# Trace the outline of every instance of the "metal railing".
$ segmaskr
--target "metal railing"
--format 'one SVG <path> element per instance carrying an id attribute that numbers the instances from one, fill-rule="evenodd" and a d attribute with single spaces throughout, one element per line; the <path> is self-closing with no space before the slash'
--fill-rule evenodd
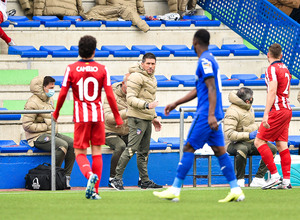
<path id="1" fill-rule="evenodd" d="M 181 158 L 183 153 L 184 137 L 184 113 L 187 112 L 194 112 L 196 111 L 196 107 L 194 108 L 186 108 L 183 106 L 179 108 L 180 114 L 180 133 L 179 131 L 180 139 L 180 160 Z M 262 112 L 266 109 L 264 108 L 255 108 L 254 111 L 257 112 Z M 300 109 L 300 107 L 292 107 L 292 110 L 299 111 Z M 224 113 L 228 108 L 228 107 L 224 108 L 223 109 Z"/>
<path id="2" fill-rule="evenodd" d="M 56 123 L 54 120 L 52 114 L 51 116 L 51 190 L 54 191 L 56 190 L 56 172 L 55 153 L 55 127 Z M 0 110 L 0 114 L 34 114 L 51 113 L 55 111 L 53 110 Z"/>

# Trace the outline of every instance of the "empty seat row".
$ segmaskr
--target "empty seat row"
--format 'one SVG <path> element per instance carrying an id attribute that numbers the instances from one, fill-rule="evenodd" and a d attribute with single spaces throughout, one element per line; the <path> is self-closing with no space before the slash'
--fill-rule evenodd
<path id="1" fill-rule="evenodd" d="M 133 45 L 130 50 L 126 45 L 103 45 L 100 50 L 96 49 L 95 57 L 107 57 L 111 55 L 115 57 L 138 57 L 142 54 L 150 52 L 154 54 L 158 57 L 169 57 L 171 54 L 175 57 L 196 57 L 197 55 L 192 46 L 191 48 L 185 45 L 162 45 L 161 50 L 155 45 Z M 53 57 L 78 57 L 78 46 L 71 46 L 69 51 L 65 46 L 60 45 L 56 46 L 52 45 L 46 45 L 44 46 L 40 46 L 39 50 L 32 46 L 10 46 L 8 50 L 8 54 L 13 55 L 19 55 L 22 57 L 47 57 L 49 54 Z M 249 49 L 246 45 L 240 44 L 225 44 L 221 46 L 221 50 L 217 45 L 210 45 L 209 49 L 212 54 L 216 56 L 229 56 L 231 52 L 235 56 L 259 56 L 259 50 Z"/>
<path id="2" fill-rule="evenodd" d="M 16 27 L 40 27 L 40 25 L 44 25 L 46 27 L 70 27 L 71 25 L 75 25 L 75 27 L 100 27 L 103 23 L 107 27 L 132 27 L 132 21 L 93 21 L 85 20 L 80 16 L 64 16 L 62 21 L 56 16 L 33 16 L 32 20 L 30 20 L 25 16 L 9 16 L 7 21 L 0 24 L 1 27 L 7 27 L 12 24 Z M 172 26 L 181 27 L 188 27 L 192 25 L 197 26 L 220 26 L 221 22 L 217 20 L 210 20 L 205 16 L 200 16 L 194 15 L 196 16 L 184 16 L 182 20 L 175 21 L 159 20 L 150 20 L 145 16 L 141 16 L 142 19 L 146 21 L 147 24 L 151 27 L 159 27 L 163 24 L 167 27 L 174 27 Z"/>

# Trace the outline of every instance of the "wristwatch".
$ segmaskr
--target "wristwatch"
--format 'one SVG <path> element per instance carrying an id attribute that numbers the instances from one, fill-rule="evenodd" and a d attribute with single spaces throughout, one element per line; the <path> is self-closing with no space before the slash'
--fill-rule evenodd
<path id="1" fill-rule="evenodd" d="M 145 108 L 145 109 L 149 109 L 149 103 L 146 103 Z"/>

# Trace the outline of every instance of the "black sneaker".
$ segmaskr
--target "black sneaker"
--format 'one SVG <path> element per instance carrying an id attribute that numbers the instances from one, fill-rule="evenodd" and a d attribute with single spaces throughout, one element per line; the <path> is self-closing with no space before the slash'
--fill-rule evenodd
<path id="1" fill-rule="evenodd" d="M 155 183 L 151 180 L 150 180 L 146 182 L 141 182 L 141 189 L 156 188 L 162 188 L 164 187 Z"/>
<path id="2" fill-rule="evenodd" d="M 108 183 L 108 187 L 113 188 L 113 186 L 111 184 L 112 179 L 109 179 Z"/>
<path id="3" fill-rule="evenodd" d="M 120 179 L 117 179 L 115 178 L 111 180 L 111 185 L 114 189 L 119 190 L 124 190 L 123 183 L 124 182 Z"/>

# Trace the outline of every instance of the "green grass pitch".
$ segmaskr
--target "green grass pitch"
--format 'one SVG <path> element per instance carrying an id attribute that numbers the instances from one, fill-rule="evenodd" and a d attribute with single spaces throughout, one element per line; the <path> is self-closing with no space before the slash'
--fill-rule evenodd
<path id="1" fill-rule="evenodd" d="M 170 219 L 174 220 L 181 219 L 187 220 L 192 219 L 249 219 L 253 220 L 266 219 L 279 220 L 295 219 L 299 219 L 299 209 L 300 187 L 295 187 L 291 190 L 265 190 L 249 188 L 243 188 L 246 198 L 243 202 L 219 203 L 217 201 L 225 197 L 229 191 L 229 188 L 221 187 L 206 188 L 200 187 L 198 188 L 183 188 L 180 202 L 175 203 L 167 200 L 161 200 L 153 196 L 153 190 L 132 190 L 118 191 L 107 189 L 100 189 L 101 200 L 86 200 L 84 191 L 57 191 L 53 192 L 49 191 L 4 191 L 0 192 L 0 219 L 6 220 L 11 219 L 52 219 L 56 220 L 63 219 L 68 219 L 73 220 L 78 219 L 85 220 L 83 219 L 131 220 L 138 219 L 145 220 L 149 219 L 153 220 L 158 219 L 166 220 Z"/>

